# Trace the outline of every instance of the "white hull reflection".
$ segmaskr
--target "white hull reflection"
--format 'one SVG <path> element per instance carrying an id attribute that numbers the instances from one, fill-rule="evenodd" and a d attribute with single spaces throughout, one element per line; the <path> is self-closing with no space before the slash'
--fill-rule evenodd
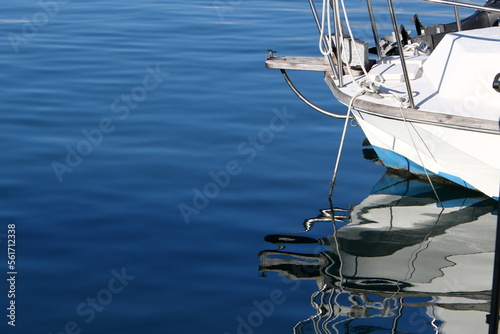
<path id="1" fill-rule="evenodd" d="M 388 173 L 374 188 L 372 194 L 351 210 L 346 212 L 323 210 L 319 217 L 306 220 L 304 233 L 297 233 L 266 236 L 267 241 L 280 245 L 278 250 L 260 252 L 262 272 L 277 272 L 291 279 L 311 279 L 317 281 L 318 289 L 310 299 L 315 309 L 312 316 L 296 324 L 294 333 L 367 333 L 462 333 L 487 331 L 486 317 L 489 307 L 498 203 L 486 196 L 457 187 L 449 188 L 437 187 L 444 209 L 435 201 L 433 192 L 428 184 L 399 177 Z M 318 222 L 334 223 L 337 229 L 335 235 L 322 238 L 309 238 L 308 235 Z M 296 244 L 311 244 L 311 254 L 293 252 Z M 319 243 L 330 248 L 315 255 L 314 250 Z"/>

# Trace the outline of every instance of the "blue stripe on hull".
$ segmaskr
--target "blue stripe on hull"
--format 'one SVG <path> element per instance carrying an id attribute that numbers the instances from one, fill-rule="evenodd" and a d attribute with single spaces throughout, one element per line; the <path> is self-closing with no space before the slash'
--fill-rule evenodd
<path id="1" fill-rule="evenodd" d="M 374 146 L 372 146 L 378 156 L 380 160 L 386 167 L 395 169 L 399 170 L 403 170 L 410 173 L 418 175 L 426 175 L 425 170 L 422 166 L 407 158 L 393 151 Z M 454 175 L 443 173 L 436 174 L 427 170 L 427 173 L 431 176 L 438 176 L 445 179 L 455 183 L 466 188 L 476 190 L 475 188 L 460 178 Z M 498 200 L 498 197 L 492 197 L 496 200 Z"/>
<path id="2" fill-rule="evenodd" d="M 372 146 L 381 161 L 386 167 L 391 168 L 402 170 L 412 173 L 412 174 L 425 175 L 425 171 L 423 167 L 409 159 L 393 151 L 374 146 Z"/>

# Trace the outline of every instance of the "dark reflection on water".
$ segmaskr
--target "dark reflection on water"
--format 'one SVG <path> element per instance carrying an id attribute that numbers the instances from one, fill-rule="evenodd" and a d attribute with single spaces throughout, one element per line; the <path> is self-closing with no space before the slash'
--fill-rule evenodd
<path id="1" fill-rule="evenodd" d="M 436 200 L 432 189 L 428 183 L 395 175 L 388 172 L 374 187 L 371 194 L 360 203 L 347 210 L 322 210 L 320 216 L 304 221 L 304 231 L 265 236 L 267 241 L 277 246 L 276 250 L 264 250 L 260 254 L 262 274 L 276 272 L 292 280 L 316 280 L 318 289 L 310 298 L 311 312 L 297 321 L 292 333 L 487 333 L 486 317 L 489 309 L 495 233 L 498 203 L 477 193 L 442 185 L 436 187 L 442 206 Z M 312 237 L 319 224 L 333 224 L 335 233 L 330 236 Z"/>

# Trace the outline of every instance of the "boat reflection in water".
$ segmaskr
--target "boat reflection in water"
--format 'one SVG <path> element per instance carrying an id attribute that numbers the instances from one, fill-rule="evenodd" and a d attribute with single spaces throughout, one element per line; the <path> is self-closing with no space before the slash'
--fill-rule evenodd
<path id="1" fill-rule="evenodd" d="M 486 333 L 488 328 L 486 321 L 489 308 L 498 202 L 481 194 L 443 185 L 435 186 L 443 206 L 437 202 L 433 191 L 428 183 L 400 177 L 388 172 L 378 183 L 367 198 L 350 210 L 323 210 L 319 216 L 304 222 L 305 231 L 266 236 L 266 241 L 279 245 L 277 249 L 260 252 L 261 273 L 276 272 L 294 280 L 315 280 L 319 290 L 311 295 L 312 311 L 292 329 L 296 333 Z M 334 224 L 336 234 L 316 239 L 308 236 L 316 230 L 319 222 Z M 310 248 L 310 253 L 293 252 L 297 246 Z M 320 248 L 327 251 L 314 251 Z"/>

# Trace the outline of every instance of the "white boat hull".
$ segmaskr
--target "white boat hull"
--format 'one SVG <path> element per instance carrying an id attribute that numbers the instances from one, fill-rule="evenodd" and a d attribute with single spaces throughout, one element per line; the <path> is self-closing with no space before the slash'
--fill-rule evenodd
<path id="1" fill-rule="evenodd" d="M 420 55 L 417 48 L 406 52 L 401 56 L 389 56 L 381 58 L 362 72 L 354 73 L 346 63 L 344 67 L 323 65 L 317 60 L 293 57 L 268 58 L 265 65 L 271 68 L 290 69 L 302 69 L 321 70 L 325 71 L 325 80 L 337 99 L 350 108 L 383 163 L 389 168 L 404 170 L 416 174 L 434 174 L 470 189 L 475 189 L 495 199 L 499 198 L 500 186 L 500 112 L 500 27 L 488 27 L 473 30 L 450 33 L 443 37 L 440 43 L 430 55 Z M 316 107 L 315 109 L 333 117 L 341 118 L 346 116 L 328 112 Z M 312 104 L 291 85 L 295 93 L 309 105 Z"/>
<path id="2" fill-rule="evenodd" d="M 425 170 L 468 188 L 478 190 L 493 198 L 498 199 L 500 182 L 500 163 L 496 150 L 500 145 L 500 136 L 495 134 L 482 133 L 428 124 L 410 123 L 403 120 L 390 119 L 353 110 L 355 116 L 371 144 L 386 167 L 397 169 L 402 169 L 415 174 L 425 174 Z"/>

